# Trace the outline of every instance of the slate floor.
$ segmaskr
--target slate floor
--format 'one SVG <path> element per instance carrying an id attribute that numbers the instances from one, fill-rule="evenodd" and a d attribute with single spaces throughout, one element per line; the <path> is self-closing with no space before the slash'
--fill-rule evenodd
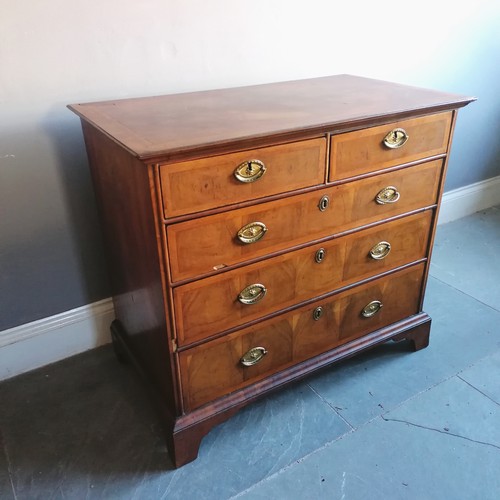
<path id="1" fill-rule="evenodd" d="M 88 352 L 0 384 L 0 499 L 225 499 L 234 497 L 249 499 L 322 499 L 357 500 L 392 499 L 487 500 L 500 499 L 500 206 L 439 227 L 433 258 L 425 308 L 433 318 L 430 347 L 412 354 L 404 343 L 388 343 L 252 405 L 212 431 L 202 443 L 198 460 L 180 469 L 172 470 L 158 419 L 132 370 L 117 363 L 109 346 Z"/>

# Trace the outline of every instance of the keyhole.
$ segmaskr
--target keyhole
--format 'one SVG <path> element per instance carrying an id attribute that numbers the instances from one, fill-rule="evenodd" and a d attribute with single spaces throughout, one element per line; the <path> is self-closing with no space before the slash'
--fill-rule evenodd
<path id="1" fill-rule="evenodd" d="M 318 206 L 318 207 L 320 211 L 324 211 L 328 208 L 330 201 L 329 197 L 326 195 L 320 199 Z"/>
<path id="2" fill-rule="evenodd" d="M 325 255 L 326 252 L 325 252 L 324 248 L 320 248 L 316 253 L 315 256 L 315 260 L 317 263 L 321 263 L 324 259 Z"/>

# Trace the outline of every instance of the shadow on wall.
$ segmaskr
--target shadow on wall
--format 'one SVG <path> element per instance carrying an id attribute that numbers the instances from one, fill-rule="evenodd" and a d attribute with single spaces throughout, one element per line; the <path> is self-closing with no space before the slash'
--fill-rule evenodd
<path id="1" fill-rule="evenodd" d="M 40 121 L 25 121 L 2 131 L 2 144 L 0 160 L 0 213 L 5 214 L 0 223 L 0 331 L 78 307 L 108 297 L 110 293 L 104 256 L 102 239 L 79 120 L 60 104 Z"/>
<path id="2" fill-rule="evenodd" d="M 47 115 L 42 124 L 43 131 L 47 134 L 53 147 L 57 161 L 57 169 L 66 210 L 67 228 L 73 244 L 74 255 L 79 271 L 82 287 L 82 305 L 102 299 L 110 296 L 110 288 L 108 280 L 104 249 L 103 236 L 99 220 L 97 207 L 80 122 L 78 118 L 70 111 L 65 109 L 63 114 L 54 112 Z M 61 118 L 54 121 L 53 117 L 57 116 Z M 59 104 L 56 112 L 60 111 Z"/>

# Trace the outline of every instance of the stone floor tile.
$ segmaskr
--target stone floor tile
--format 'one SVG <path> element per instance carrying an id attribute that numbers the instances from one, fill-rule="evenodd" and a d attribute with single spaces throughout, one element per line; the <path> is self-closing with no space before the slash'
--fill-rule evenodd
<path id="1" fill-rule="evenodd" d="M 468 440 L 491 447 L 496 450 L 499 466 L 500 464 L 500 406 L 484 395 L 456 376 L 440 384 L 412 399 L 395 409 L 383 415 L 384 420 L 396 421 L 405 426 L 407 425 L 416 426 Z"/>
<path id="2" fill-rule="evenodd" d="M 131 369 L 118 364 L 114 359 L 110 348 L 106 347 L 6 382 L 0 386 L 0 397 L 6 408 L 0 415 L 0 425 L 4 433 L 5 446 L 10 456 L 15 490 L 19 498 L 138 498 L 228 498 L 350 430 L 346 423 L 304 384 L 298 384 L 250 406 L 225 423 L 216 428 L 203 440 L 198 460 L 178 470 L 173 470 L 166 449 L 158 418 L 149 406 L 140 381 L 135 378 Z"/>
<path id="3" fill-rule="evenodd" d="M 395 421 L 385 421 L 379 417 L 352 433 L 323 448 L 240 494 L 236 498 L 256 500 L 302 500 L 306 499 L 379 500 L 395 499 L 414 500 L 498 500 L 500 490 L 500 453 L 497 448 L 454 436 L 450 434 Z"/>
<path id="4" fill-rule="evenodd" d="M 459 373 L 459 377 L 474 387 L 499 405 L 500 405 L 500 351 L 499 351 L 479 361 L 469 368 Z"/>
<path id="5" fill-rule="evenodd" d="M 3 444 L 3 440 L 2 433 L 0 427 L 0 500 L 14 500 L 15 498 L 10 479 L 9 474 L 9 468 L 7 455 Z"/>
<path id="6" fill-rule="evenodd" d="M 500 311 L 500 244 L 500 206 L 489 209 L 438 227 L 432 257 L 431 274 L 442 281 L 485 303 Z"/>

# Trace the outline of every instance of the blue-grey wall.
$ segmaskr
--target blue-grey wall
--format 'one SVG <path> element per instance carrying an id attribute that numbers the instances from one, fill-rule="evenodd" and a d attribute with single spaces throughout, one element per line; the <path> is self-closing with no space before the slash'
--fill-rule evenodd
<path id="1" fill-rule="evenodd" d="M 354 4 L 317 0 L 306 2 L 255 0 L 251 2 L 178 0 L 147 0 L 143 2 L 105 0 L 97 4 L 82 0 L 45 2 L 0 0 L 0 217 L 0 331 L 108 297 L 109 293 L 102 243 L 78 119 L 65 108 L 67 103 L 225 87 L 344 73 L 350 73 L 477 96 L 480 100 L 460 112 L 446 188 L 451 189 L 500 175 L 500 122 L 499 71 L 500 39 L 497 34 L 500 4 L 492 0 L 478 0 L 465 8 L 450 0 L 423 0 L 399 7 L 399 13 L 388 16 L 376 1 L 362 0 Z"/>

